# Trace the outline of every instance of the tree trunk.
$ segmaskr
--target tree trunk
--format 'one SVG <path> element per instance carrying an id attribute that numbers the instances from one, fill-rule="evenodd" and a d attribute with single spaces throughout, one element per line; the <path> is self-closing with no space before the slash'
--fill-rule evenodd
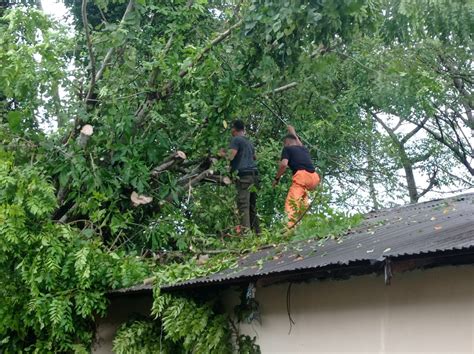
<path id="1" fill-rule="evenodd" d="M 405 150 L 403 146 L 400 146 L 400 151 L 402 162 L 403 167 L 405 172 L 405 176 L 407 184 L 409 197 L 410 197 L 410 203 L 417 203 L 419 198 L 415 179 L 413 171 L 413 165 L 410 161 L 406 154 Z"/>
<path id="2" fill-rule="evenodd" d="M 374 169 L 375 163 L 374 165 L 373 146 L 373 135 L 370 135 L 369 140 L 367 146 L 367 171 L 366 176 L 369 188 L 369 193 L 371 201 L 372 199 L 373 210 L 378 210 L 380 206 L 377 199 L 377 193 L 375 188 L 374 173 Z M 372 131 L 374 128 L 372 125 Z"/>

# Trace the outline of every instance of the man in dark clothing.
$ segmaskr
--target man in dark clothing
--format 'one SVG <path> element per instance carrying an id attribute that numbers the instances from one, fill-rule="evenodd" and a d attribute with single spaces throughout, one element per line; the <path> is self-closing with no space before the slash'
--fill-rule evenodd
<path id="1" fill-rule="evenodd" d="M 308 197 L 307 192 L 315 189 L 320 182 L 320 177 L 315 171 L 309 151 L 302 143 L 296 134 L 295 129 L 289 124 L 288 129 L 289 134 L 285 137 L 283 149 L 279 166 L 273 185 L 278 184 L 281 177 L 289 166 L 293 173 L 292 184 L 288 192 L 285 204 L 285 209 L 288 216 L 288 227 L 292 228 L 301 212 L 308 207 Z"/>
<path id="2" fill-rule="evenodd" d="M 256 161 L 255 150 L 252 144 L 245 136 L 245 125 L 240 119 L 233 122 L 231 131 L 232 137 L 228 150 L 221 149 L 220 155 L 227 158 L 230 162 L 231 172 L 235 172 L 237 175 L 236 185 L 237 189 L 237 203 L 240 219 L 241 227 L 247 230 L 252 229 L 257 235 L 260 231 L 258 218 L 256 208 L 256 189 L 259 183 L 259 179 Z"/>

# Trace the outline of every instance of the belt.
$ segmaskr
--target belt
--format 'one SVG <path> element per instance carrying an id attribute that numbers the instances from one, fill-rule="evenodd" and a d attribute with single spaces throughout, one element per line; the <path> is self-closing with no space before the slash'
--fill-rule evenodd
<path id="1" fill-rule="evenodd" d="M 249 176 L 253 175 L 256 176 L 258 175 L 258 171 L 256 170 L 251 170 L 247 171 L 242 171 L 238 173 L 238 176 L 241 177 L 245 176 Z"/>
<path id="2" fill-rule="evenodd" d="M 299 171 L 305 171 L 309 173 L 314 173 L 317 171 L 313 170 L 304 169 L 301 169 L 293 171 L 293 175 L 297 173 Z"/>

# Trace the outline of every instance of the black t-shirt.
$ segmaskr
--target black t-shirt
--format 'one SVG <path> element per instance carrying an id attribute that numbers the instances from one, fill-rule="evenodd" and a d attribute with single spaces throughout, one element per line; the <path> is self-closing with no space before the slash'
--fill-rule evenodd
<path id="1" fill-rule="evenodd" d="M 310 154 L 308 150 L 305 146 L 299 146 L 296 145 L 292 146 L 287 146 L 283 148 L 282 152 L 281 159 L 288 159 L 288 164 L 294 175 L 298 170 L 305 170 L 309 172 L 315 172 L 315 170 Z"/>
<path id="2" fill-rule="evenodd" d="M 254 159 L 255 153 L 254 147 L 250 141 L 246 137 L 242 136 L 236 136 L 231 139 L 229 148 L 237 150 L 237 154 L 231 162 L 231 171 L 238 171 L 238 173 L 255 171 L 257 170 L 256 163 Z"/>

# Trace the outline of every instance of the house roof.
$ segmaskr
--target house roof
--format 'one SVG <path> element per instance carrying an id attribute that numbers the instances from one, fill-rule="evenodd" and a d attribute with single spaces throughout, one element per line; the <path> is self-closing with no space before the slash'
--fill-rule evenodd
<path id="1" fill-rule="evenodd" d="M 392 260 L 426 255 L 468 252 L 474 252 L 474 193 L 455 197 L 377 211 L 365 215 L 365 219 L 361 225 L 337 239 L 313 239 L 272 247 L 243 256 L 238 262 L 238 266 L 215 274 L 163 287 L 164 290 L 174 290 L 207 286 L 217 284 L 232 284 L 257 280 L 265 277 L 299 273 L 315 273 L 326 269 L 345 268 L 353 264 L 383 264 L 387 259 Z M 127 292 L 148 290 L 151 285 L 140 285 L 135 287 L 123 290 Z"/>

